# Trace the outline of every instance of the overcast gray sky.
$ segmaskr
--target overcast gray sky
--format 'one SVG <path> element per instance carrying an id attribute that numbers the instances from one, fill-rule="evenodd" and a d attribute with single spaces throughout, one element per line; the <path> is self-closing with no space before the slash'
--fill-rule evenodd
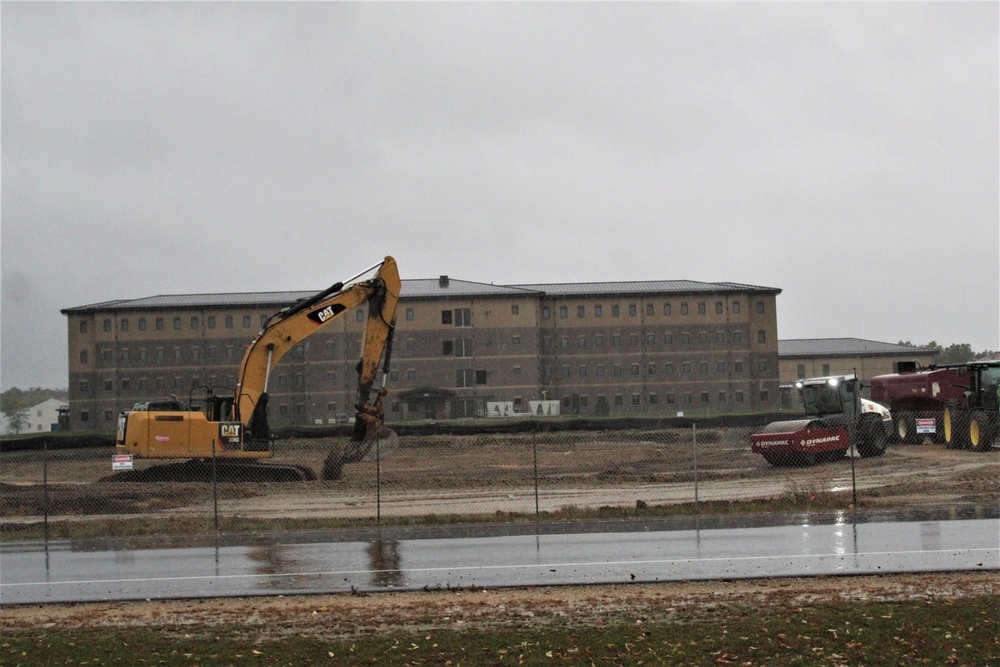
<path id="1" fill-rule="evenodd" d="M 778 288 L 779 337 L 841 337 L 971 344 L 975 350 L 1000 349 L 998 3 L 469 3 L 2 3 L 2 32 L 2 387 L 67 386 L 66 322 L 60 308 L 161 294 L 320 289 L 392 254 L 404 279 L 439 276 L 497 284 L 682 279 L 741 282 Z"/>

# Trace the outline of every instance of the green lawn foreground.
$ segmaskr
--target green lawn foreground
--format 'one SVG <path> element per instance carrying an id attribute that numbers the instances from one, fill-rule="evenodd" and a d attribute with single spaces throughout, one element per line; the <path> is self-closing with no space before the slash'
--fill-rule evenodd
<path id="1" fill-rule="evenodd" d="M 922 584 L 907 579 L 910 592 L 896 600 L 858 601 L 826 587 L 822 580 L 804 580 L 734 598 L 713 594 L 711 582 L 696 582 L 697 591 L 686 598 L 657 597 L 656 588 L 673 584 L 618 586 L 613 593 L 601 593 L 602 587 L 576 587 L 572 605 L 561 588 L 528 590 L 528 602 L 516 591 L 444 591 L 375 594 L 368 596 L 328 596 L 210 601 L 180 601 L 65 605 L 58 614 L 46 606 L 1 609 L 0 666 L 36 665 L 261 665 L 499 666 L 514 665 L 737 665 L 741 666 L 840 665 L 953 665 L 1000 666 L 1000 602 L 996 572 L 975 573 L 981 594 L 953 598 L 934 593 L 914 599 Z M 852 597 L 866 597 L 862 589 L 854 589 Z M 882 579 L 889 591 L 894 585 L 890 577 Z"/>

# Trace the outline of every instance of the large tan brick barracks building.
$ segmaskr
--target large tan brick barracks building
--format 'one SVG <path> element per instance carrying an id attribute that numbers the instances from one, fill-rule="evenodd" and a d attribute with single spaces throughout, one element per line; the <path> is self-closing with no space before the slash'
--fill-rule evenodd
<path id="1" fill-rule="evenodd" d="M 780 406 L 776 298 L 781 289 L 733 283 L 707 283 L 687 280 L 556 284 L 496 285 L 441 278 L 403 280 L 388 382 L 387 421 L 466 418 L 489 415 L 489 405 L 508 404 L 516 414 L 530 411 L 534 401 L 556 401 L 558 414 L 589 416 L 712 414 L 773 410 Z M 118 412 L 138 402 L 175 396 L 183 401 L 211 386 L 216 395 L 231 395 L 244 350 L 269 315 L 313 292 L 280 292 L 157 296 L 105 302 L 62 310 L 68 321 L 70 429 L 113 432 Z M 280 361 L 269 387 L 271 426 L 326 424 L 353 416 L 357 365 L 366 309 L 358 307 L 303 341 Z"/>

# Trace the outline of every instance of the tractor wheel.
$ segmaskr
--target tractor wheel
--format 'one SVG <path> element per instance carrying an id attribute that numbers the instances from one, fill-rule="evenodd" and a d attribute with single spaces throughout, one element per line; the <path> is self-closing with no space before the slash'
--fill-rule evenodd
<path id="1" fill-rule="evenodd" d="M 898 443 L 907 444 L 915 444 L 919 442 L 919 438 L 916 432 L 916 422 L 913 413 L 902 413 L 895 418 L 894 431 L 894 441 Z"/>
<path id="2" fill-rule="evenodd" d="M 968 438 L 967 431 L 968 425 L 963 423 L 963 416 L 957 406 L 950 404 L 945 407 L 942 420 L 943 424 L 944 441 L 947 449 L 960 449 L 965 448 Z"/>
<path id="3" fill-rule="evenodd" d="M 886 447 L 886 437 L 885 430 L 881 424 L 875 420 L 868 420 L 859 424 L 858 431 L 858 451 L 863 458 L 881 456 L 885 453 Z"/>
<path id="4" fill-rule="evenodd" d="M 972 450 L 976 452 L 982 452 L 991 451 L 995 434 L 991 425 L 987 413 L 980 411 L 972 413 L 969 423 L 969 440 Z"/>

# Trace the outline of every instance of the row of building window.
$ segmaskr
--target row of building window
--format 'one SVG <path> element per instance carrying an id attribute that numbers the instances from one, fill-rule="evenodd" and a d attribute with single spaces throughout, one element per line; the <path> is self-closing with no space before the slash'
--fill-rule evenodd
<path id="1" fill-rule="evenodd" d="M 600 303 L 590 307 L 593 318 L 600 318 L 604 316 L 604 307 Z M 661 307 L 662 316 L 670 317 L 673 313 L 673 302 L 664 302 Z M 697 314 L 704 315 L 708 313 L 708 303 L 703 301 L 695 304 Z M 587 306 L 579 304 L 576 308 L 576 318 L 581 319 L 587 317 Z M 680 302 L 679 307 L 679 315 L 684 316 L 689 315 L 691 309 L 688 302 Z M 569 318 L 570 308 L 565 305 L 558 307 L 558 318 L 563 319 Z M 655 316 L 657 309 L 653 303 L 646 303 L 645 308 L 645 316 Z M 637 304 L 629 304 L 627 308 L 628 317 L 637 317 L 639 310 Z M 610 308 L 610 317 L 621 317 L 621 305 L 613 304 Z M 542 319 L 552 319 L 553 309 L 549 306 L 542 306 Z M 714 304 L 714 314 L 724 314 L 724 303 L 717 300 Z M 741 310 L 741 303 L 733 300 L 731 307 L 732 313 L 739 314 Z M 762 315 L 765 311 L 765 305 L 763 301 L 757 301 L 756 306 L 757 313 Z M 516 309 L 517 305 L 511 308 Z M 516 314 L 516 310 L 511 311 Z"/>
<path id="2" fill-rule="evenodd" d="M 692 362 L 681 362 L 679 370 L 679 375 L 693 375 L 693 369 Z M 621 378 L 625 373 L 625 367 L 621 364 L 613 364 L 611 368 L 612 376 Z M 645 377 L 657 375 L 658 366 L 654 363 L 645 364 Z M 662 365 L 663 375 L 673 375 L 677 369 L 674 363 L 666 363 Z M 698 364 L 698 374 L 708 374 L 710 369 L 710 362 L 701 360 Z M 588 377 L 591 371 L 591 367 L 581 364 L 577 369 L 577 377 Z M 628 370 L 630 376 L 640 376 L 642 367 L 639 363 L 629 365 Z M 718 360 L 715 364 L 715 372 L 724 375 L 727 371 L 727 362 Z M 604 377 L 606 373 L 606 365 L 596 365 L 592 369 L 596 377 Z M 744 369 L 744 363 L 740 361 L 735 361 L 732 368 L 733 374 L 741 374 Z M 560 377 L 571 377 L 571 366 L 565 365 L 559 367 Z M 553 366 L 544 366 L 543 371 L 544 378 L 550 378 L 554 376 L 555 370 Z M 759 359 L 758 364 L 758 371 L 767 372 L 767 363 L 766 359 Z M 515 374 L 519 374 L 519 367 L 515 367 Z"/>
<path id="3" fill-rule="evenodd" d="M 166 318 L 162 317 L 153 318 L 154 330 L 161 331 L 166 330 Z M 205 318 L 205 325 L 207 329 L 217 329 L 218 319 L 216 315 L 210 315 Z M 236 316 L 227 315 L 222 318 L 225 329 L 235 329 Z M 171 321 L 172 330 L 179 330 L 183 329 L 184 319 L 180 316 L 174 316 Z M 120 318 L 118 322 L 119 330 L 123 332 L 130 332 L 130 318 Z M 190 330 L 198 330 L 202 324 L 199 316 L 194 315 L 188 321 Z M 141 317 L 137 319 L 137 329 L 144 332 L 148 329 L 147 318 Z M 114 325 L 111 318 L 104 318 L 103 323 L 103 331 L 112 333 Z M 249 329 L 252 325 L 252 315 L 242 315 L 242 328 Z M 83 334 L 88 333 L 89 326 L 87 319 L 81 319 L 79 323 L 79 331 Z M 269 314 L 259 314 L 259 324 L 262 329 L 271 315 Z M 355 314 L 356 321 L 364 322 L 364 310 L 358 310 Z"/>
<path id="4" fill-rule="evenodd" d="M 661 339 L 656 333 L 650 332 L 641 336 L 637 333 L 628 334 L 628 342 L 630 347 L 638 347 L 640 340 L 644 340 L 647 347 L 654 347 L 660 339 L 665 347 L 673 346 L 676 339 L 680 346 L 688 346 L 692 344 L 692 337 L 690 332 L 681 332 L 675 337 L 674 331 L 663 333 Z M 718 344 L 727 344 L 727 331 L 716 331 L 712 337 L 708 332 L 702 331 L 697 334 L 696 340 L 698 344 L 708 344 L 712 339 Z M 577 335 L 576 340 L 576 349 L 586 349 L 591 338 L 585 335 Z M 742 344 L 742 331 L 731 331 L 728 336 L 730 344 Z M 600 348 L 605 346 L 606 338 L 604 334 L 595 334 L 592 338 L 593 347 Z M 622 347 L 622 334 L 611 334 L 608 338 L 611 347 Z M 569 349 L 571 337 L 567 336 L 560 336 L 558 340 L 559 349 Z M 554 341 L 553 336 L 542 336 L 542 350 L 551 349 Z M 758 343 L 765 343 L 767 339 L 766 330 L 758 330 L 757 335 Z"/>

